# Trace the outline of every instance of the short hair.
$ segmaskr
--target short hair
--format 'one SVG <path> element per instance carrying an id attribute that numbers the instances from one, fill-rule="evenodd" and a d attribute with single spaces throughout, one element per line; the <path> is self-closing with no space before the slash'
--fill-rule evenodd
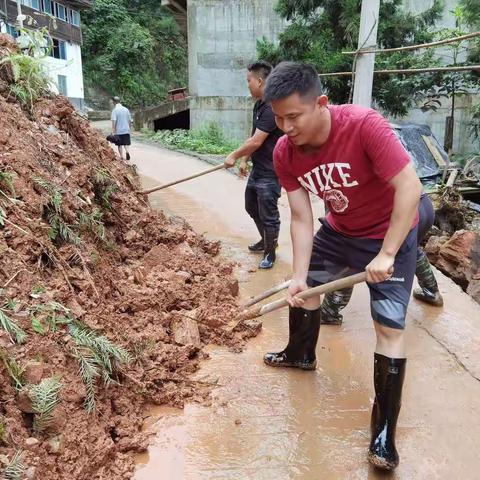
<path id="1" fill-rule="evenodd" d="M 296 93 L 301 97 L 311 97 L 312 99 L 322 95 L 322 90 L 320 81 L 317 72 L 313 66 L 306 64 L 294 62 L 282 62 L 273 69 L 266 83 L 263 99 L 267 103 L 284 98 Z"/>
<path id="2" fill-rule="evenodd" d="M 112 99 L 115 103 L 120 103 L 121 100 L 119 96 L 113 96 Z"/>
<path id="3" fill-rule="evenodd" d="M 271 72 L 273 68 L 271 64 L 265 61 L 261 60 L 259 60 L 248 65 L 247 70 L 250 72 L 256 73 L 259 77 L 263 78 L 264 80 L 267 79 Z"/>

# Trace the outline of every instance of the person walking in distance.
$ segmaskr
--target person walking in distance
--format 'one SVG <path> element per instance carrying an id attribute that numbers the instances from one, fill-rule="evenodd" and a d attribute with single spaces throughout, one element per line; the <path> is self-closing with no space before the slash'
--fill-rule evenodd
<path id="1" fill-rule="evenodd" d="M 117 145 L 119 154 L 121 159 L 129 161 L 130 159 L 129 147 L 131 144 L 131 136 L 130 138 L 132 123 L 132 118 L 129 109 L 122 105 L 119 97 L 117 96 L 111 98 L 115 105 L 115 106 L 111 113 L 112 129 L 112 134 L 118 138 L 118 143 Z M 125 148 L 125 156 L 122 154 Z"/>
<path id="2" fill-rule="evenodd" d="M 259 265 L 259 269 L 271 269 L 276 261 L 276 251 L 280 225 L 280 217 L 278 209 L 278 200 L 280 196 L 281 190 L 273 165 L 273 151 L 277 141 L 283 133 L 277 127 L 270 105 L 262 99 L 266 81 L 272 69 L 271 65 L 266 62 L 259 61 L 247 66 L 247 82 L 251 95 L 257 100 L 253 110 L 253 126 L 251 135 L 240 148 L 229 154 L 225 161 L 226 168 L 233 167 L 238 159 L 242 159 L 239 167 L 241 175 L 247 175 L 247 160 L 250 156 L 252 163 L 252 169 L 249 176 L 245 192 L 245 209 L 255 223 L 261 237 L 259 241 L 248 246 L 251 252 L 263 253 L 263 257 Z"/>

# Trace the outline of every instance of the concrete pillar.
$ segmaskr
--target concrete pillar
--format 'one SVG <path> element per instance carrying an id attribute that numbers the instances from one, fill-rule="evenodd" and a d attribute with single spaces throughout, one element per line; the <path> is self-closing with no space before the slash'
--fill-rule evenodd
<path id="1" fill-rule="evenodd" d="M 372 93 L 375 59 L 375 54 L 362 54 L 358 56 L 356 65 L 354 86 L 353 103 L 366 107 L 371 107 Z M 380 0 L 363 0 L 362 3 L 358 47 L 361 48 L 375 47 L 377 40 L 377 34 L 379 19 L 379 14 Z"/>

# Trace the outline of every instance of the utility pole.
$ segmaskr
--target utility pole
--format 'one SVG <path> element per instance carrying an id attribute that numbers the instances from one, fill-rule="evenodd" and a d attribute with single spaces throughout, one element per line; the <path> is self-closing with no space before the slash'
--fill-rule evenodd
<path id="1" fill-rule="evenodd" d="M 24 24 L 23 26 L 24 17 L 22 13 L 21 0 L 17 0 L 17 19 L 18 25 L 20 29 L 23 29 Z"/>
<path id="2" fill-rule="evenodd" d="M 353 99 L 353 103 L 366 107 L 371 107 L 375 58 L 375 54 L 370 53 L 368 54 L 359 54 L 356 61 L 354 88 Z M 362 0 L 361 14 L 359 36 L 358 49 L 372 48 L 376 47 L 379 15 L 380 0 Z"/>

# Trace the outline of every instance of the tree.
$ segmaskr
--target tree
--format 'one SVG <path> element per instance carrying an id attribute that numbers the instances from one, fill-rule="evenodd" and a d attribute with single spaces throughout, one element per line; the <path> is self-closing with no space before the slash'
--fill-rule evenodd
<path id="1" fill-rule="evenodd" d="M 279 0 L 277 7 L 278 14 L 291 22 L 280 35 L 278 47 L 264 39 L 257 41 L 257 48 L 259 56 L 276 64 L 282 60 L 295 60 L 311 63 L 322 73 L 341 71 L 353 71 L 353 56 L 342 54 L 342 51 L 357 49 L 361 0 Z M 378 47 L 383 48 L 391 48 L 428 42 L 433 39 L 432 27 L 442 14 L 443 8 L 443 0 L 434 0 L 432 7 L 417 16 L 402 9 L 402 0 L 381 1 L 378 29 Z M 412 92 L 426 90 L 435 84 L 435 76 L 426 74 L 412 76 L 404 75 L 376 76 L 373 88 L 373 100 L 386 112 L 393 115 L 404 116 L 415 101 Z M 376 69 L 399 69 L 418 68 L 435 65 L 434 52 L 430 50 L 419 52 L 401 52 L 385 55 L 376 55 Z M 344 103 L 348 101 L 351 88 L 351 79 L 347 77 L 328 77 L 321 80 L 333 102 Z"/>
<path id="2" fill-rule="evenodd" d="M 169 12 L 158 1 L 148 0 L 95 0 L 92 9 L 86 11 L 83 17 L 83 32 L 84 36 L 83 57 L 86 87 L 99 88 L 110 95 L 120 95 L 129 106 L 143 106 L 155 103 L 164 98 L 168 89 L 185 85 L 187 80 L 187 53 L 186 40 L 181 34 L 175 21 Z"/>

